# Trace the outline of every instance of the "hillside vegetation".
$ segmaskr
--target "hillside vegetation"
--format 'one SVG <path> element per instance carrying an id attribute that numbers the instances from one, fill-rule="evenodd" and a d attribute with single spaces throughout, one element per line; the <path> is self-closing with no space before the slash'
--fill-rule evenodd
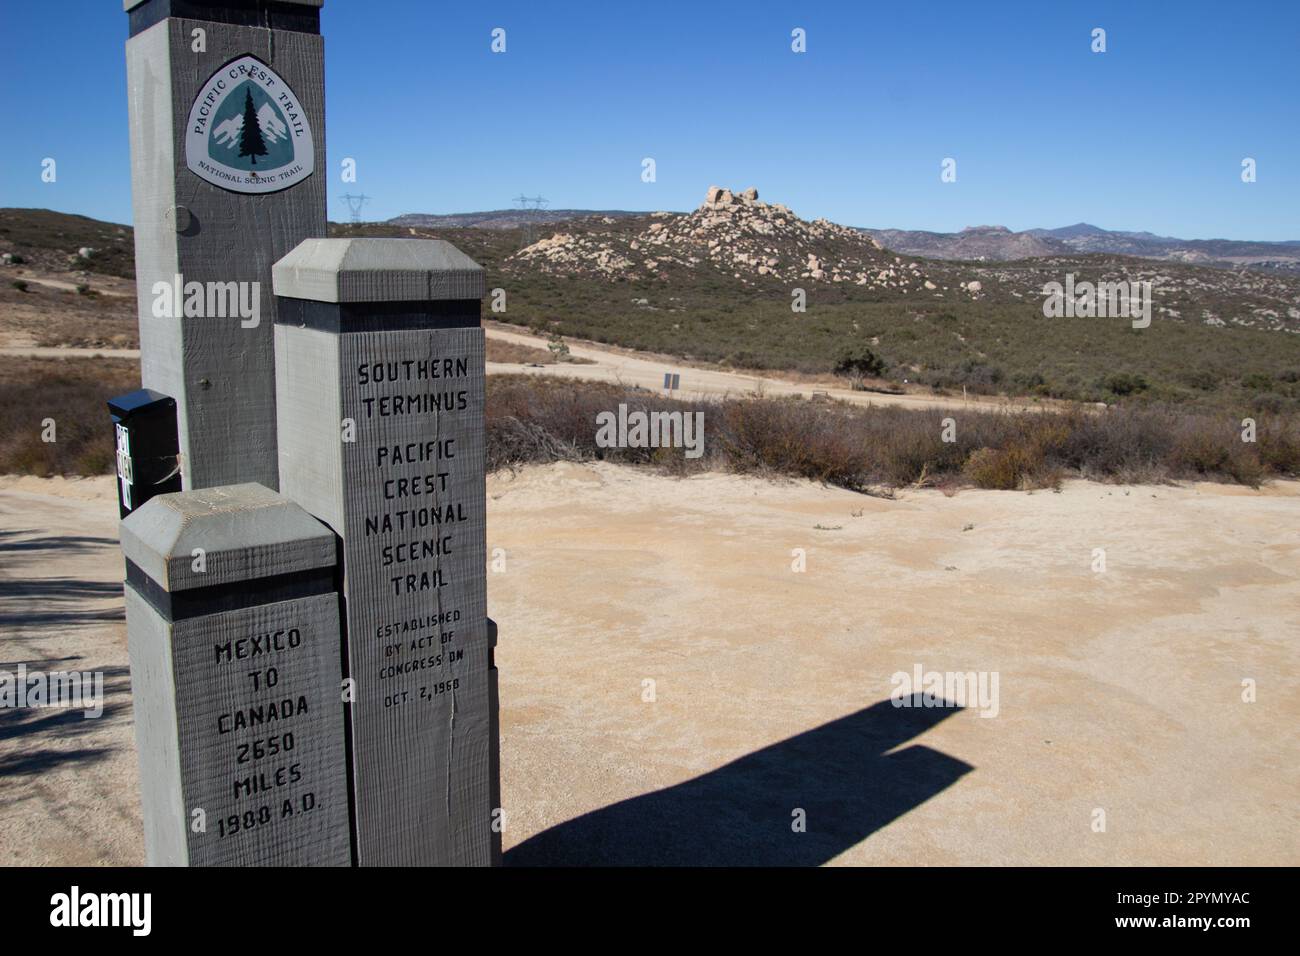
<path id="1" fill-rule="evenodd" d="M 1112 404 L 1181 404 L 1254 416 L 1300 413 L 1300 277 L 1178 264 L 1106 254 L 1049 256 L 1006 263 L 933 260 L 897 255 L 860 231 L 824 221 L 807 222 L 780 204 L 715 188 L 692 214 L 596 215 L 533 228 L 431 228 L 395 224 L 331 225 L 331 234 L 446 238 L 486 267 L 489 288 L 505 290 L 505 312 L 494 312 L 492 296 L 485 303 L 485 316 L 519 326 L 740 369 L 829 373 L 847 352 L 877 356 L 886 379 L 942 391 L 1033 396 Z M 98 286 L 132 273 L 130 228 L 42 210 L 0 210 L 0 251 L 25 261 L 0 267 L 0 320 L 13 339 L 42 344 L 133 345 L 134 319 L 130 303 L 95 297 Z M 1128 318 L 1044 318 L 1042 286 L 1071 275 L 1079 281 L 1151 281 L 1153 302 L 1150 327 L 1136 330 Z M 27 277 L 42 270 L 89 289 L 87 296 L 39 287 Z M 806 310 L 791 310 L 800 289 Z"/>
<path id="2" fill-rule="evenodd" d="M 1051 256 L 1012 262 L 937 261 L 896 255 L 859 231 L 824 222 L 806 223 L 784 207 L 741 194 L 711 194 L 693 214 L 657 213 L 639 217 L 589 217 L 560 224 L 558 232 L 525 245 L 522 234 L 505 230 L 399 228 L 381 224 L 332 227 L 338 235 L 408 235 L 446 238 L 487 267 L 489 287 L 506 291 L 506 311 L 491 317 L 534 329 L 743 369 L 827 372 L 849 350 L 869 349 L 884 362 L 886 378 L 950 392 L 1000 393 L 1106 403 L 1174 403 L 1259 415 L 1300 411 L 1300 278 L 1106 255 Z M 1076 281 L 1150 281 L 1154 292 L 1150 327 L 1135 330 L 1129 318 L 1044 318 L 1042 287 L 1071 273 Z M 804 289 L 807 311 L 792 311 L 794 289 Z"/>
<path id="3" fill-rule="evenodd" d="M 602 459 L 657 467 L 677 474 L 710 469 L 799 477 L 875 494 L 910 485 L 1004 489 L 1054 488 L 1070 476 L 1127 483 L 1201 478 L 1255 485 L 1271 477 L 1300 477 L 1300 424 L 1295 419 L 1261 422 L 1256 442 L 1242 442 L 1240 424 L 1230 416 L 1152 406 L 1095 413 L 1083 410 L 1065 414 L 927 411 L 755 397 L 688 403 L 617 385 L 522 376 L 491 376 L 487 390 L 487 464 L 492 471 L 529 463 Z M 115 452 L 104 399 L 138 387 L 138 364 L 116 359 L 34 359 L 0 356 L 0 472 L 39 475 L 91 475 L 112 472 Z M 688 460 L 680 448 L 603 448 L 596 446 L 596 415 L 624 404 L 631 410 L 703 414 L 704 455 Z M 953 441 L 944 441 L 945 417 L 955 415 Z"/>
<path id="4" fill-rule="evenodd" d="M 134 241 L 131 227 L 43 209 L 0 208 L 0 253 L 18 254 L 28 263 L 53 271 L 77 269 L 106 275 L 129 278 L 134 277 Z"/>
<path id="5" fill-rule="evenodd" d="M 621 386 L 503 375 L 492 380 L 487 403 L 488 465 L 493 470 L 531 462 L 600 459 L 656 465 L 677 474 L 713 468 L 800 477 L 867 493 L 917 485 L 957 489 L 970 486 L 1001 490 L 1055 488 L 1068 477 L 1127 483 L 1152 483 L 1184 479 L 1221 480 L 1255 486 L 1268 478 L 1300 476 L 1300 422 L 1267 423 L 1252 442 L 1242 442 L 1240 423 L 1225 415 L 1195 414 L 1165 406 L 1047 415 L 1036 412 L 948 412 L 754 397 L 704 402 L 684 402 Z M 599 448 L 592 425 L 598 413 L 622 405 L 629 411 L 702 413 L 705 455 L 692 461 L 678 448 Z M 953 422 L 952 441 L 943 438 L 947 421 Z"/>

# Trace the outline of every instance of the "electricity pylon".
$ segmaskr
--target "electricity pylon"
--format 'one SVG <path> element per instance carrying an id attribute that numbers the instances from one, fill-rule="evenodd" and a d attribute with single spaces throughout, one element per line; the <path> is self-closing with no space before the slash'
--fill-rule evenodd
<path id="1" fill-rule="evenodd" d="M 358 225 L 361 221 L 361 213 L 362 207 L 372 198 L 363 194 L 359 195 L 345 194 L 341 197 L 348 205 L 350 213 L 350 222 Z"/>

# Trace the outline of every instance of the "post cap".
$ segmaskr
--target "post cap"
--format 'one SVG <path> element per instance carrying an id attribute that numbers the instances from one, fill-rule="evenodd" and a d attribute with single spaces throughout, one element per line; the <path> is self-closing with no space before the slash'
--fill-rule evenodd
<path id="1" fill-rule="evenodd" d="M 337 558 L 334 533 L 295 503 L 262 485 L 249 483 L 166 494 L 154 497 L 124 519 L 120 528 L 121 547 L 126 558 L 169 593 L 333 566 Z M 198 548 L 202 553 L 201 571 L 196 568 Z"/>
<path id="2" fill-rule="evenodd" d="M 485 294 L 485 274 L 482 267 L 445 240 L 394 238 L 307 238 L 272 266 L 273 286 L 276 296 L 332 303 L 370 303 L 481 299 Z"/>
<path id="3" fill-rule="evenodd" d="M 322 7 L 324 0 L 277 0 L 277 2 L 282 3 L 292 4 L 315 7 Z M 128 12 L 140 5 L 147 2 L 147 0 L 123 0 L 124 4 L 124 12 Z M 209 3 L 208 6 L 220 6 L 223 4 Z"/>

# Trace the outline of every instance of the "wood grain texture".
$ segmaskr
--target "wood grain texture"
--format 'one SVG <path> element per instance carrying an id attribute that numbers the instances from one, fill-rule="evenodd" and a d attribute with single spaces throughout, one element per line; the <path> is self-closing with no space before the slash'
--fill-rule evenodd
<path id="1" fill-rule="evenodd" d="M 345 507 L 344 556 L 350 671 L 358 683 L 352 710 L 359 864 L 487 865 L 490 861 L 491 807 L 490 766 L 490 709 L 485 572 L 484 366 L 482 329 L 424 332 L 355 333 L 339 337 L 343 414 L 357 420 L 357 442 L 343 445 Z M 359 369 L 406 361 L 465 362 L 469 374 L 413 382 L 399 372 L 397 381 L 361 385 Z M 454 458 L 387 466 L 377 464 L 380 447 L 449 441 Z M 383 548 L 448 539 L 451 553 L 384 566 Z M 366 521 L 427 512 L 444 512 L 442 523 L 368 534 Z M 449 403 L 452 410 L 382 415 L 383 401 L 432 395 Z M 464 659 L 389 677 L 385 667 L 409 666 L 433 653 L 460 653 Z M 447 614 L 455 619 L 386 636 L 383 627 L 427 618 Z M 444 586 L 423 590 L 425 576 L 441 578 Z M 431 648 L 413 647 L 413 640 L 434 639 Z M 412 493 L 402 494 L 401 480 L 407 480 Z"/>
<path id="2" fill-rule="evenodd" d="M 277 415 L 279 426 L 278 448 L 281 492 L 339 534 L 344 526 L 342 456 L 343 419 L 338 364 L 338 335 L 324 331 L 279 325 L 274 330 L 277 367 Z"/>
<path id="3" fill-rule="evenodd" d="M 274 385 L 272 264 L 306 237 L 326 234 L 326 185 L 322 38 L 317 35 L 169 18 L 127 41 L 133 196 L 143 384 L 176 398 L 185 489 L 252 481 L 278 488 Z M 313 131 L 315 173 L 282 192 L 254 195 L 226 191 L 201 179 L 186 167 L 184 137 L 189 108 L 202 85 L 221 65 L 243 54 L 253 54 L 277 71 L 297 94 Z M 185 281 L 260 282 L 260 322 L 255 328 L 243 328 L 238 318 L 156 318 L 152 313 L 153 283 L 172 280 L 179 272 Z M 206 31 L 206 52 L 191 52 L 191 30 L 199 26 Z M 174 208 L 188 209 L 189 227 L 177 232 Z"/>
<path id="4" fill-rule="evenodd" d="M 152 865 L 347 865 L 351 863 L 338 599 L 334 593 L 283 600 L 172 621 L 128 584 L 126 607 L 147 858 Z M 156 498 L 131 516 L 123 540 L 132 559 L 169 575 L 153 581 L 166 588 L 169 581 L 190 592 L 240 582 L 255 596 L 260 579 L 334 562 L 333 536 L 301 509 L 262 487 L 245 485 L 230 489 L 209 489 Z M 202 546 L 223 564 L 210 580 L 193 570 L 181 577 L 172 566 L 177 553 Z M 203 811 L 204 827 L 198 832 L 191 826 L 197 809 Z"/>
<path id="5" fill-rule="evenodd" d="M 490 804 L 494 813 L 499 813 L 502 807 L 500 785 L 500 713 L 499 670 L 493 665 L 489 670 L 489 715 L 490 719 L 489 740 L 489 778 L 491 787 Z M 502 818 L 494 821 L 489 852 L 492 866 L 501 866 L 503 861 L 502 829 L 504 822 Z"/>
<path id="6" fill-rule="evenodd" d="M 334 303 L 372 303 L 482 299 L 486 292 L 484 269 L 453 245 L 443 240 L 400 238 L 331 238 L 305 240 L 272 267 L 276 295 Z"/>
<path id="7" fill-rule="evenodd" d="M 343 539 L 346 634 L 349 675 L 355 682 L 355 700 L 350 704 L 358 865 L 490 865 L 494 862 L 492 820 L 496 790 L 494 695 L 486 614 L 483 331 L 479 329 L 335 333 L 281 326 L 278 335 L 282 486 L 284 493 L 331 526 Z M 322 408 L 355 422 L 355 442 L 341 441 L 337 421 L 327 421 Z M 434 363 L 438 377 L 420 377 L 420 363 Z"/>
<path id="8" fill-rule="evenodd" d="M 286 498 L 253 482 L 157 496 L 125 518 L 119 530 L 123 555 L 170 592 L 207 587 L 333 566 L 337 557 L 333 532 Z M 196 551 L 204 557 L 198 570 L 195 566 Z"/>
<path id="9" fill-rule="evenodd" d="M 140 773 L 141 802 L 146 861 L 149 866 L 183 866 L 188 864 L 187 824 L 180 765 L 175 674 L 170 626 L 132 587 L 124 589 L 135 734 Z"/>
<path id="10" fill-rule="evenodd" d="M 187 815 L 200 806 L 207 811 L 206 833 L 187 832 L 190 866 L 350 865 L 350 855 L 337 596 L 323 595 L 187 620 L 172 625 L 182 788 Z M 302 636 L 300 646 L 257 659 L 219 661 L 213 649 L 229 640 L 295 630 Z M 254 688 L 249 673 L 261 670 L 263 686 L 270 667 L 277 671 L 277 686 Z M 252 721 L 260 714 L 264 722 L 241 730 L 237 724 L 241 710 Z M 259 740 L 266 753 L 277 738 L 282 752 L 255 759 Z M 286 735 L 292 735 L 292 750 L 285 751 Z"/>

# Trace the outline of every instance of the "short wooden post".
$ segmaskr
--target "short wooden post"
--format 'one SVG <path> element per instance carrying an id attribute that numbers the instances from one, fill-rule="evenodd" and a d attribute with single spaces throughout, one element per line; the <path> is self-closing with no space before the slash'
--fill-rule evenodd
<path id="1" fill-rule="evenodd" d="M 319 0 L 124 0 L 131 32 L 126 47 L 142 385 L 176 399 L 183 482 L 186 489 L 251 481 L 277 488 L 271 264 L 306 237 L 326 235 L 323 45 L 319 30 Z"/>
<path id="2" fill-rule="evenodd" d="M 121 540 L 127 563 L 126 609 L 147 860 L 152 865 L 209 866 L 347 865 L 351 863 L 338 603 L 335 587 L 336 538 L 330 531 L 297 506 L 261 485 L 247 484 L 156 496 L 122 521 Z"/>
<path id="3" fill-rule="evenodd" d="M 342 539 L 347 662 L 354 695 L 349 702 L 357 858 L 359 865 L 491 865 L 500 855 L 497 771 L 495 629 L 486 618 L 485 539 L 484 335 L 480 323 L 483 269 L 446 242 L 410 239 L 307 239 L 275 265 L 277 400 L 281 491 L 331 527 Z"/>

